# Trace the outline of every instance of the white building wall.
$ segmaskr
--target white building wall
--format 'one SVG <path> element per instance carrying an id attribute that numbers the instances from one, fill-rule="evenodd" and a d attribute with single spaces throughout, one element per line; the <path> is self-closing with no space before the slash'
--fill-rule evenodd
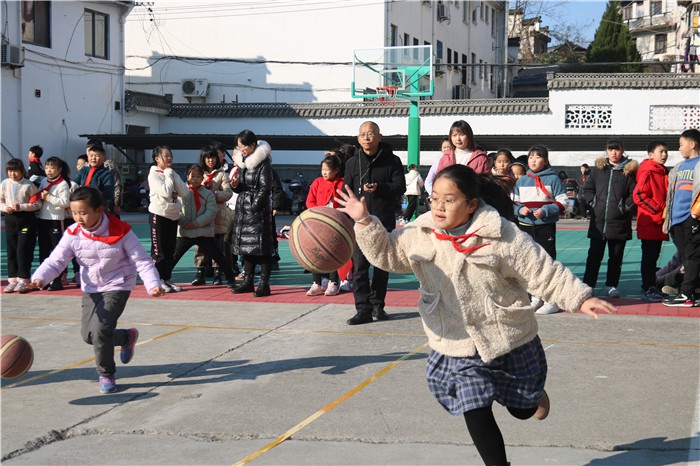
<path id="1" fill-rule="evenodd" d="M 448 1 L 452 18 L 449 22 L 436 22 L 436 1 L 427 6 L 423 1 L 389 2 L 382 0 L 347 0 L 325 4 L 306 0 L 276 5 L 270 2 L 260 2 L 257 9 L 239 0 L 211 10 L 204 1 L 200 10 L 191 8 L 190 2 L 173 2 L 155 1 L 149 14 L 145 6 L 137 6 L 127 19 L 127 87 L 132 90 L 156 94 L 173 94 L 174 103 L 188 102 L 181 92 L 181 79 L 202 78 L 208 80 L 209 88 L 207 98 L 191 97 L 191 102 L 334 102 L 351 100 L 350 89 L 352 78 L 351 63 L 354 49 L 390 46 L 390 24 L 397 25 L 399 45 L 403 45 L 404 32 L 421 45 L 442 40 L 445 54 L 448 47 L 468 56 L 470 61 L 472 51 L 484 62 L 493 63 L 499 56 L 493 45 L 503 43 L 491 35 L 492 13 L 487 24 L 479 18 L 476 23 L 462 21 L 462 11 L 470 2 L 459 2 L 460 8 Z M 452 86 L 459 83 L 459 72 L 451 70 L 436 89 L 435 99 L 452 99 Z M 474 97 L 487 98 L 496 96 L 495 92 L 483 87 L 477 73 Z M 504 2 L 483 2 L 491 12 Z M 265 61 L 259 64 L 245 63 L 252 60 Z M 174 55 L 193 59 L 174 59 Z M 496 20 L 506 21 L 500 14 Z M 502 24 L 497 30 L 503 32 Z"/>
<path id="2" fill-rule="evenodd" d="M 2 157 L 25 157 L 29 147 L 36 144 L 43 146 L 45 156 L 59 156 L 71 162 L 85 150 L 85 141 L 78 134 L 123 132 L 123 112 L 114 110 L 114 101 L 121 102 L 123 93 L 123 49 L 121 17 L 126 11 L 124 6 L 113 2 L 51 2 L 51 48 L 21 43 L 21 3 L 17 1 L 2 1 L 3 24 L 7 24 L 8 36 L 14 45 L 23 45 L 25 49 L 24 67 L 13 70 L 2 68 Z M 109 15 L 109 60 L 85 56 L 83 13 L 86 8 Z"/>
<path id="3" fill-rule="evenodd" d="M 655 130 L 650 127 L 651 117 L 651 106 L 700 105 L 700 93 L 695 89 L 624 90 L 614 89 L 550 90 L 549 111 L 541 113 L 513 114 L 433 115 L 421 117 L 421 135 L 446 135 L 454 121 L 464 119 L 472 126 L 477 144 L 481 135 L 517 134 L 528 135 L 606 135 L 615 134 L 624 140 L 625 136 L 655 133 L 668 135 L 668 129 Z M 194 124 L 204 132 L 215 134 L 236 134 L 245 128 L 259 134 L 292 135 L 327 135 L 348 136 L 355 135 L 366 118 L 310 119 L 292 118 L 202 119 L 191 120 L 187 119 L 165 118 L 161 121 L 161 133 L 193 133 Z M 612 105 L 612 127 L 578 129 L 566 127 L 566 105 Z M 592 163 L 597 157 L 605 154 L 602 146 L 599 152 L 551 152 L 550 159 L 553 166 L 575 166 L 584 163 Z M 323 154 L 304 151 L 273 151 L 273 161 L 282 164 L 314 164 L 320 161 Z M 378 124 L 383 135 L 406 135 L 408 128 L 408 116 L 372 118 Z M 440 156 L 439 146 L 433 151 L 421 151 L 421 165 L 430 165 Z M 678 151 L 677 140 L 666 141 L 669 146 L 669 167 L 681 159 Z M 197 151 L 179 151 L 178 162 L 196 162 Z M 486 147 L 487 151 L 491 152 L 503 147 L 515 150 L 505 137 L 499 147 Z M 627 152 L 631 157 L 641 160 L 646 157 L 646 152 Z M 397 151 L 403 162 L 407 162 L 407 152 Z M 516 148 L 522 152 L 528 148 Z"/>

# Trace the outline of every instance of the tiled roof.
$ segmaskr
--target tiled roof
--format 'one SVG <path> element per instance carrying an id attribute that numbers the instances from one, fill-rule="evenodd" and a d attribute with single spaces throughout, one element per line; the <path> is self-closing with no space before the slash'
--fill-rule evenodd
<path id="1" fill-rule="evenodd" d="M 664 73 L 624 74 L 579 74 L 557 73 L 548 76 L 548 89 L 665 89 L 677 89 L 700 88 L 700 75 L 691 73 L 679 74 Z"/>
<path id="2" fill-rule="evenodd" d="M 165 96 L 128 90 L 125 90 L 124 105 L 127 110 L 140 107 L 147 107 L 162 110 L 169 112 L 172 107 L 172 95 L 170 94 Z"/>
<path id="3" fill-rule="evenodd" d="M 321 119 L 322 118 L 335 118 L 391 116 L 409 116 L 409 102 L 399 100 L 394 107 L 374 101 L 311 103 L 238 103 L 216 104 L 173 104 L 169 116 L 181 118 L 251 118 L 292 117 Z M 524 99 L 446 100 L 420 101 L 419 110 L 421 115 L 507 114 L 518 113 L 541 113 L 549 110 L 547 98 L 530 98 Z"/>

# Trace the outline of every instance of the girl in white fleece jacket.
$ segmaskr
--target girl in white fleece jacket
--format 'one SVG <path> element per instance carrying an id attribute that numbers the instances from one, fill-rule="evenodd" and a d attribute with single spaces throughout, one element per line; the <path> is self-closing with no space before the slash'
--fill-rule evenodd
<path id="1" fill-rule="evenodd" d="M 182 206 L 180 198 L 189 194 L 189 188 L 177 172 L 172 169 L 173 157 L 171 150 L 166 146 L 158 146 L 153 151 L 153 159 L 155 166 L 151 167 L 148 177 L 150 203 L 148 208 L 149 212 L 149 222 L 151 230 L 151 254 L 161 279 L 161 283 L 166 292 L 182 291 L 180 287 L 171 282 L 172 272 L 175 265 L 173 258 L 177 239 L 178 223 Z"/>
<path id="2" fill-rule="evenodd" d="M 504 465 L 507 461 L 503 438 L 492 411 L 493 401 L 503 404 L 514 417 L 545 419 L 549 410 L 549 400 L 544 389 L 547 369 L 545 356 L 537 331 L 537 320 L 530 306 L 528 292 L 540 296 L 564 309 L 582 312 L 597 318 L 596 311 L 613 312 L 614 306 L 591 295 L 593 291 L 560 263 L 554 260 L 526 234 L 484 202 L 495 203 L 497 194 L 507 196 L 500 187 L 488 181 L 482 181 L 471 168 L 456 164 L 441 170 L 434 181 L 430 202 L 431 210 L 403 228 L 387 233 L 376 218 L 368 214 L 364 199 L 358 200 L 352 192 L 339 193 L 343 210 L 354 219 L 357 243 L 374 267 L 397 273 L 414 273 L 419 280 L 421 297 L 418 306 L 431 349 L 427 371 L 429 388 L 442 406 L 451 414 L 464 416 L 470 435 L 485 464 Z"/>

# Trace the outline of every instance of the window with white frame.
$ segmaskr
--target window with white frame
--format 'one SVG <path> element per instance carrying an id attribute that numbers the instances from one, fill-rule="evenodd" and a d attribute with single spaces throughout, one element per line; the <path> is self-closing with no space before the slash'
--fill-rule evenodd
<path id="1" fill-rule="evenodd" d="M 658 15 L 662 14 L 662 2 L 660 1 L 652 1 L 651 3 L 651 7 L 650 11 L 651 15 Z"/>
<path id="2" fill-rule="evenodd" d="M 108 59 L 108 23 L 109 15 L 88 9 L 84 10 L 85 55 L 99 58 Z"/>
<path id="3" fill-rule="evenodd" d="M 34 1 L 22 0 L 21 4 L 22 12 L 22 42 L 45 47 L 51 47 L 51 2 L 47 1 Z"/>

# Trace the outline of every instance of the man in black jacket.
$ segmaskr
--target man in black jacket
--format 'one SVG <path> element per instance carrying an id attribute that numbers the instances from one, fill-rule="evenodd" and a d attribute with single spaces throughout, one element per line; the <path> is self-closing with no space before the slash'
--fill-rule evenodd
<path id="1" fill-rule="evenodd" d="M 392 151 L 391 147 L 381 142 L 382 137 L 378 125 L 370 120 L 361 125 L 357 139 L 361 147 L 355 151 L 355 155 L 346 161 L 344 182 L 359 197 L 365 197 L 369 213 L 379 218 L 388 232 L 396 228 L 395 210 L 405 189 L 405 178 L 402 162 Z M 374 316 L 378 320 L 387 320 L 390 316 L 384 311 L 389 272 L 374 267 L 371 282 L 369 272 L 370 264 L 360 249 L 356 248 L 353 257 L 353 291 L 356 309 L 356 315 L 347 321 L 350 326 L 372 322 Z"/>

